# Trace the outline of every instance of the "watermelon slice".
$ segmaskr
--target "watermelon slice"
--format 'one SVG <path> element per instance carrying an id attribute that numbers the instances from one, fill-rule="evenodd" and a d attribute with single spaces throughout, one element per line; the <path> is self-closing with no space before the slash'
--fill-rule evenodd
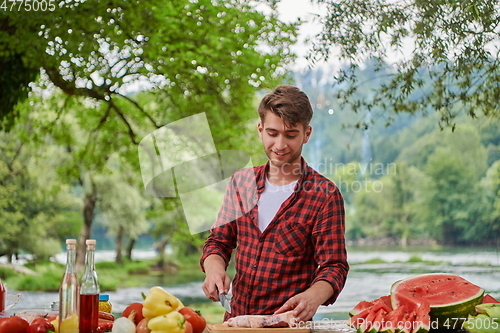
<path id="1" fill-rule="evenodd" d="M 423 302 L 417 307 L 415 319 L 414 318 L 413 332 L 411 333 L 425 333 L 429 331 L 431 327 L 430 317 L 429 312 L 430 314 L 430 307 L 428 303 L 427 302 Z"/>
<path id="2" fill-rule="evenodd" d="M 456 320 L 462 318 L 462 322 L 467 319 L 468 315 L 474 313 L 476 305 L 482 302 L 484 290 L 478 286 L 473 284 L 459 276 L 451 274 L 440 273 L 438 274 L 425 274 L 412 277 L 394 283 L 391 288 L 391 302 L 393 308 L 397 308 L 400 304 L 404 304 L 409 298 L 419 305 L 425 302 L 430 306 L 430 317 L 434 329 L 434 325 L 438 328 L 449 328 L 451 324 L 455 327 L 460 327 L 461 323 Z"/>
<path id="3" fill-rule="evenodd" d="M 390 312 L 385 316 L 383 324 L 381 328 L 380 327 L 380 332 L 385 333 L 394 333 L 397 331 L 399 322 L 404 319 L 404 315 L 408 312 L 408 309 L 403 305 L 395 309 Z"/>
<path id="4" fill-rule="evenodd" d="M 380 308 L 376 313 L 376 314 L 372 322 L 367 324 L 369 325 L 368 330 L 369 333 L 378 333 L 383 325 L 384 319 L 388 312 L 383 308 Z"/>
<path id="5" fill-rule="evenodd" d="M 369 302 L 369 306 L 362 310 L 358 313 L 354 315 L 349 319 L 349 323 L 352 327 L 356 328 L 358 332 L 366 332 L 375 333 L 379 331 L 380 324 L 383 320 L 386 314 L 392 310 L 387 304 L 385 300 L 389 299 L 387 295 L 385 299 L 377 299 L 370 302 L 366 301 L 360 302 L 362 306 L 366 306 Z M 362 308 L 359 303 L 356 307 L 359 311 Z"/>
<path id="6" fill-rule="evenodd" d="M 500 303 L 500 301 L 499 301 L 490 295 L 489 294 L 485 294 L 483 297 L 482 303 Z"/>
<path id="7" fill-rule="evenodd" d="M 404 333 L 412 333 L 413 329 L 413 323 L 416 316 L 415 310 L 410 312 L 406 312 L 403 317 L 397 324 L 398 329 L 397 332 Z"/>
<path id="8" fill-rule="evenodd" d="M 386 304 L 389 309 L 388 311 L 390 311 L 391 307 L 391 302 L 390 297 L 388 294 L 387 296 L 383 296 L 376 299 L 372 301 L 362 301 L 357 304 L 349 313 L 350 318 L 351 317 L 356 315 L 362 311 L 366 309 L 370 308 L 374 305 L 380 302 Z"/>
<path id="9" fill-rule="evenodd" d="M 414 318 L 413 318 L 411 323 L 405 323 L 405 327 L 409 328 L 409 333 L 424 333 L 429 331 L 431 327 L 430 318 L 430 307 L 427 301 L 422 299 L 417 300 L 404 294 L 397 294 L 394 298 L 398 304 L 398 308 L 402 306 L 410 310 Z"/>
<path id="10" fill-rule="evenodd" d="M 364 332 L 366 328 L 367 316 L 371 314 L 373 312 L 368 308 L 363 310 L 355 315 L 349 318 L 349 325 L 354 328 L 361 332 Z"/>

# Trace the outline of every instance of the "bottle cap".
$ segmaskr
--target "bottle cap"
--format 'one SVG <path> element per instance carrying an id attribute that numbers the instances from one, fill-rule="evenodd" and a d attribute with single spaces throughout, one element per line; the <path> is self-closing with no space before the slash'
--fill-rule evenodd
<path id="1" fill-rule="evenodd" d="M 94 239 L 87 239 L 86 241 L 87 249 L 90 250 L 95 250 L 96 240 Z"/>
<path id="2" fill-rule="evenodd" d="M 76 245 L 77 242 L 76 239 L 67 239 L 66 242 L 67 245 Z"/>
<path id="3" fill-rule="evenodd" d="M 107 294 L 100 294 L 99 297 L 99 301 L 109 301 L 109 295 Z"/>
<path id="4" fill-rule="evenodd" d="M 87 239 L 86 241 L 86 245 L 94 245 L 95 247 L 96 243 L 96 240 L 94 239 Z"/>

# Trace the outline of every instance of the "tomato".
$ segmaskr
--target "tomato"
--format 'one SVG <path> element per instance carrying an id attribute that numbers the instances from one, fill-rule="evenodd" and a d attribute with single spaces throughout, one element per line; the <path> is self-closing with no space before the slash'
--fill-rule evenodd
<path id="1" fill-rule="evenodd" d="M 206 326 L 206 322 L 205 318 L 201 315 L 199 311 L 195 311 L 195 310 L 189 307 L 185 307 L 179 310 L 179 311 L 192 326 L 192 333 L 202 333 L 204 330 Z"/>
<path id="2" fill-rule="evenodd" d="M 150 333 L 151 331 L 147 326 L 149 319 L 150 318 L 144 318 L 137 324 L 136 329 L 136 333 Z"/>
<path id="3" fill-rule="evenodd" d="M 185 332 L 183 333 L 193 333 L 193 327 L 190 322 L 186 320 L 184 324 L 185 326 Z"/>
<path id="4" fill-rule="evenodd" d="M 29 324 L 27 320 L 21 317 L 17 316 L 13 316 L 11 317 L 1 318 L 0 321 L 0 332 L 17 333 L 27 333 L 27 329 L 29 326 Z"/>
<path id="5" fill-rule="evenodd" d="M 27 333 L 41 333 L 54 332 L 55 330 L 54 326 L 52 323 L 51 324 L 47 318 L 41 318 L 43 317 L 39 318 L 36 318 L 32 321 L 27 330 Z"/>
<path id="6" fill-rule="evenodd" d="M 122 317 L 126 317 L 130 319 L 137 325 L 144 317 L 142 313 L 143 304 L 139 302 L 134 302 L 136 303 L 132 303 L 125 308 L 122 313 Z"/>

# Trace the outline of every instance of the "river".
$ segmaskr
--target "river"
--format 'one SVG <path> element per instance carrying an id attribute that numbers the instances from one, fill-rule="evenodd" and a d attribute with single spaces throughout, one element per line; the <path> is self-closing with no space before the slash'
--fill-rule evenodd
<path id="1" fill-rule="evenodd" d="M 389 294 L 391 285 L 397 281 L 418 274 L 443 272 L 456 274 L 483 288 L 494 297 L 500 298 L 500 253 L 495 250 L 474 250 L 468 249 L 438 250 L 434 251 L 419 249 L 404 251 L 391 249 L 385 250 L 376 249 L 370 250 L 349 248 L 348 255 L 351 267 L 345 287 L 334 305 L 320 307 L 315 319 L 319 320 L 324 318 L 337 319 L 346 319 L 348 311 L 360 301 L 365 300 L 371 300 Z M 18 302 L 11 310 L 16 311 L 35 308 L 48 308 L 52 302 L 56 302 L 58 298 L 57 293 L 8 291 L 11 295 L 20 295 Z M 175 285 L 161 284 L 165 289 L 175 295 L 186 304 L 209 302 L 201 290 L 201 281 Z M 146 292 L 150 286 L 139 288 L 133 288 L 121 289 L 108 293 L 113 304 L 113 312 L 120 313 L 128 304 L 141 300 L 141 292 Z M 152 251 L 133 251 L 133 260 L 153 258 L 156 254 Z M 97 251 L 96 256 L 96 261 L 113 261 L 113 251 Z M 64 253 L 55 258 L 62 263 L 65 259 Z M 416 262 L 408 262 L 417 257 Z"/>

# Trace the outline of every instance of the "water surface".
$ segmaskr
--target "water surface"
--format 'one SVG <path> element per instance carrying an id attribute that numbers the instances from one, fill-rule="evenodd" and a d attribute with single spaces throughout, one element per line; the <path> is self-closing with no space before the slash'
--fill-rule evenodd
<path id="1" fill-rule="evenodd" d="M 362 300 L 371 300 L 389 294 L 391 286 L 396 281 L 418 274 L 442 272 L 456 274 L 483 288 L 494 297 L 500 298 L 500 254 L 495 250 L 482 250 L 460 249 L 432 251 L 416 250 L 409 251 L 389 250 L 373 250 L 349 249 L 349 260 L 351 267 L 345 287 L 334 305 L 320 307 L 315 319 L 319 320 L 324 318 L 337 319 L 346 319 L 348 311 Z M 113 312 L 120 313 L 129 303 L 142 301 L 141 292 L 147 292 L 152 285 L 160 285 L 183 301 L 186 305 L 198 303 L 212 303 L 205 298 L 201 288 L 202 281 L 197 281 L 172 285 L 168 278 L 153 280 L 143 287 L 122 289 L 108 293 L 114 307 Z M 58 301 L 58 293 L 34 292 L 24 292 L 8 291 L 12 293 L 17 293 L 21 295 L 19 302 L 12 310 L 20 310 L 28 308 L 48 308 L 52 302 Z M 111 250 L 96 253 L 96 261 L 112 261 L 114 254 Z M 139 251 L 134 253 L 134 260 L 154 258 L 154 251 Z M 407 262 L 417 256 L 421 262 Z M 63 253 L 58 260 L 65 260 Z M 366 263 L 370 261 L 377 261 L 373 263 Z"/>

